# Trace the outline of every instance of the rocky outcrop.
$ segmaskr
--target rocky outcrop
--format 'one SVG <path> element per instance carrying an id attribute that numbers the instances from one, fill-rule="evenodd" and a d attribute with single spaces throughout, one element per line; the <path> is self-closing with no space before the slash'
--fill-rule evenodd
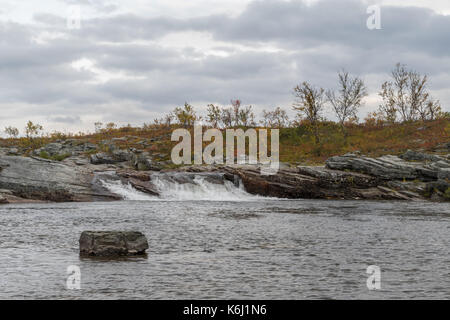
<path id="1" fill-rule="evenodd" d="M 50 143 L 40 148 L 33 151 L 34 156 L 54 157 L 69 156 L 79 155 L 86 152 L 90 152 L 97 149 L 97 145 L 92 143 L 75 139 L 69 139 L 62 141 L 58 142 Z"/>
<path id="2" fill-rule="evenodd" d="M 349 154 L 328 159 L 325 166 L 301 166 L 289 168 L 281 168 L 276 175 L 262 175 L 259 166 L 241 165 L 210 167 L 195 166 L 183 168 L 179 170 L 194 172 L 209 172 L 214 171 L 225 172 L 230 176 L 238 177 L 243 183 L 247 192 L 263 196 L 284 198 L 337 199 L 360 199 L 413 200 L 429 198 L 436 200 L 447 200 L 450 186 L 448 182 L 449 164 L 448 157 L 440 156 L 413 154 L 409 152 L 400 158 L 396 156 L 386 156 L 375 159 L 354 154 Z M 424 161 L 406 161 L 402 158 L 427 159 Z"/>
<path id="3" fill-rule="evenodd" d="M 190 166 L 162 171 L 165 180 L 176 184 L 195 183 L 196 176 L 200 175 L 210 183 L 223 183 L 229 180 L 236 185 L 241 182 L 249 193 L 263 196 L 295 199 L 299 198 L 320 199 L 385 199 L 408 200 L 422 199 L 443 200 L 450 198 L 450 165 L 448 155 L 430 155 L 409 151 L 403 155 L 372 158 L 355 154 L 333 157 L 326 161 L 326 166 L 304 166 L 290 167 L 284 164 L 275 175 L 261 175 L 261 167 L 254 165 L 242 165 Z M 99 153 L 91 156 L 91 163 L 81 156 L 71 157 L 61 162 L 34 157 L 25 157 L 0 155 L 0 203 L 28 201 L 84 201 L 121 199 L 121 197 L 110 192 L 107 188 L 114 189 L 105 181 L 130 185 L 138 190 L 155 196 L 159 196 L 156 180 L 160 169 L 147 152 L 115 149 L 107 153 Z"/>
<path id="4" fill-rule="evenodd" d="M 95 165 L 104 164 L 113 164 L 121 162 L 123 162 L 123 160 L 119 159 L 115 159 L 112 155 L 105 152 L 102 152 L 98 153 L 90 155 L 90 163 Z"/>
<path id="5" fill-rule="evenodd" d="M 413 181 L 415 186 L 420 186 L 420 190 L 413 188 L 424 196 L 437 200 L 448 200 L 447 195 L 450 189 L 450 164 L 449 155 L 445 156 L 433 155 L 409 150 L 399 157 L 395 156 L 385 156 L 374 159 L 353 154 L 348 154 L 343 156 L 333 157 L 326 161 L 327 168 L 338 170 L 348 170 L 363 173 L 375 177 L 384 181 L 384 185 L 390 186 L 395 185 L 400 188 L 412 191 L 409 187 L 412 184 L 406 182 Z M 403 184 L 398 183 L 403 180 Z"/>
<path id="6" fill-rule="evenodd" d="M 121 170 L 116 173 L 122 180 L 124 183 L 128 183 L 136 189 L 140 191 L 151 195 L 158 196 L 159 194 L 157 189 L 155 185 L 151 181 L 149 173 L 138 172 L 131 170 Z"/>
<path id="7" fill-rule="evenodd" d="M 372 176 L 377 177 L 383 180 L 410 180 L 433 181 L 437 179 L 442 169 L 450 168 L 450 164 L 440 157 L 436 158 L 437 161 L 428 162 L 406 161 L 396 156 L 389 155 L 376 158 L 372 158 L 351 154 L 347 154 L 343 156 L 332 157 L 326 161 L 326 167 L 335 170 L 346 170 L 368 174 Z"/>
<path id="8" fill-rule="evenodd" d="M 142 233 L 133 231 L 83 231 L 79 239 L 80 251 L 80 255 L 87 256 L 112 257 L 117 256 L 123 256 L 144 255 L 146 250 L 149 248 L 148 242 L 146 238 Z"/>
<path id="9" fill-rule="evenodd" d="M 432 154 L 429 154 L 421 152 L 411 150 L 407 150 L 405 153 L 399 156 L 402 159 L 408 161 L 441 161 L 446 159 L 444 157 Z"/>
<path id="10" fill-rule="evenodd" d="M 162 169 L 161 164 L 153 161 L 149 153 L 135 150 L 130 151 L 121 149 L 116 149 L 108 153 L 104 152 L 97 153 L 90 156 L 90 163 L 95 165 L 108 164 L 117 164 L 127 162 L 129 166 L 135 170 L 140 171 L 158 171 Z"/>
<path id="11" fill-rule="evenodd" d="M 156 163 L 153 162 L 148 152 L 137 152 L 132 155 L 131 160 L 131 164 L 133 168 L 139 171 L 148 171 L 150 170 L 157 171 L 161 170 L 161 166 Z"/>
<path id="12" fill-rule="evenodd" d="M 250 193 L 269 197 L 288 198 L 295 199 L 299 198 L 316 199 L 371 199 L 375 200 L 380 199 L 404 200 L 421 198 L 420 194 L 409 191 L 406 193 L 384 185 L 380 179 L 365 174 L 328 169 L 322 166 L 312 167 L 305 167 L 301 166 L 296 168 L 282 169 L 275 175 L 261 175 L 258 168 L 247 166 L 240 166 L 238 167 L 228 167 L 224 168 L 228 173 L 237 175 L 242 181 L 246 190 Z"/>
<path id="13" fill-rule="evenodd" d="M 75 166 L 71 166 L 60 162 L 28 157 L 10 156 L 0 156 L 0 189 L 8 190 L 12 196 L 25 199 L 33 200 L 54 201 L 58 202 L 65 201 L 79 201 L 110 200 L 117 199 L 117 197 L 103 190 L 97 193 L 92 182 L 93 175 L 91 169 Z"/>
<path id="14" fill-rule="evenodd" d="M 11 190 L 1 189 L 0 190 L 0 204 L 20 203 L 41 203 L 45 201 L 33 199 L 28 199 L 20 197 L 14 196 Z"/>

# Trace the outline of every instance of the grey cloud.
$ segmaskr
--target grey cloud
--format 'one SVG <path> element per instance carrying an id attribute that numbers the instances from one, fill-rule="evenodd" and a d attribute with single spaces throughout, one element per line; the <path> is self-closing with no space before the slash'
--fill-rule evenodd
<path id="1" fill-rule="evenodd" d="M 117 10 L 118 6 L 116 4 L 109 2 L 111 1 L 93 0 L 63 0 L 61 1 L 70 5 L 80 5 L 92 7 L 96 9 L 97 11 L 105 13 L 111 13 Z"/>
<path id="2" fill-rule="evenodd" d="M 81 123 L 81 118 L 78 116 L 53 116 L 55 117 L 50 117 L 47 119 L 51 122 L 61 123 L 70 124 L 74 124 Z"/>
<path id="3" fill-rule="evenodd" d="M 257 109 L 279 105 L 289 109 L 292 99 L 291 89 L 298 83 L 305 80 L 324 87 L 333 87 L 336 82 L 336 74 L 341 68 L 371 79 L 386 79 L 390 70 L 396 62 L 403 62 L 423 73 L 430 74 L 433 93 L 442 102 L 445 109 L 449 110 L 450 63 L 448 34 L 450 17 L 436 14 L 429 9 L 382 7 L 382 30 L 369 31 L 366 27 L 366 6 L 356 0 L 322 1 L 306 7 L 301 1 L 280 1 L 254 1 L 242 14 L 235 17 L 217 15 L 183 20 L 169 17 L 149 18 L 132 15 L 118 15 L 84 21 L 80 30 L 67 30 L 64 18 L 45 14 L 37 14 L 33 17 L 38 24 L 30 26 L 0 21 L 0 103 L 20 103 L 32 106 L 25 115 L 44 115 L 49 122 L 75 124 L 85 116 L 102 113 L 105 119 L 142 122 L 142 118 L 163 113 L 187 101 L 195 104 L 210 102 L 228 104 L 231 98 L 241 98 L 245 104 L 254 104 Z M 171 33 L 191 30 L 209 32 L 215 40 L 222 40 L 226 45 L 215 49 L 227 52 L 226 56 L 209 55 L 194 46 L 179 48 L 162 47 L 150 41 Z M 128 78 L 112 79 L 104 83 L 94 83 L 97 74 L 86 70 L 73 70 L 71 62 L 84 58 L 94 61 L 96 67 L 111 74 L 125 74 Z M 44 31 L 62 33 L 65 37 L 48 40 L 37 44 L 33 39 Z M 268 52 L 260 49 L 267 45 L 278 48 L 278 52 Z M 381 82 L 372 84 L 371 92 L 376 92 Z M 246 45 L 245 51 L 235 44 Z M 134 40 L 150 40 L 140 44 Z"/>
<path id="4" fill-rule="evenodd" d="M 367 6 L 360 1 L 353 0 L 333 1 L 321 1 L 309 6 L 298 0 L 287 1 L 272 0 L 252 2 L 247 9 L 239 17 L 231 18 L 214 28 L 214 34 L 216 38 L 230 41 L 239 41 L 262 42 L 275 41 L 290 47 L 303 48 L 314 47 L 325 43 L 329 45 L 334 44 L 366 49 L 377 49 L 385 47 L 420 51 L 440 55 L 449 55 L 449 41 L 450 16 L 439 15 L 427 8 L 381 6 L 381 13 L 382 30 L 369 30 L 366 26 L 366 21 L 369 16 L 366 12 Z"/>
<path id="5" fill-rule="evenodd" d="M 66 26 L 67 24 L 67 19 L 63 17 L 54 15 L 53 14 L 43 13 L 37 13 L 33 15 L 33 20 L 40 23 L 54 27 L 59 27 L 61 28 Z"/>
<path id="6" fill-rule="evenodd" d="M 155 18 L 149 18 L 128 14 L 84 21 L 83 26 L 79 33 L 85 38 L 107 41 L 127 42 L 139 39 L 157 39 L 173 32 L 186 31 L 203 31 L 212 33 L 216 39 L 231 42 L 253 43 L 275 42 L 284 47 L 297 48 L 310 48 L 326 43 L 365 49 L 394 48 L 398 50 L 407 49 L 439 55 L 449 55 L 449 44 L 450 16 L 439 15 L 427 8 L 381 6 L 382 30 L 367 30 L 366 23 L 368 16 L 366 12 L 367 6 L 358 0 L 326 1 L 322 0 L 312 5 L 306 5 L 300 0 L 285 1 L 277 0 L 253 1 L 243 13 L 236 17 L 217 15 L 187 19 L 179 19 L 163 16 Z"/>

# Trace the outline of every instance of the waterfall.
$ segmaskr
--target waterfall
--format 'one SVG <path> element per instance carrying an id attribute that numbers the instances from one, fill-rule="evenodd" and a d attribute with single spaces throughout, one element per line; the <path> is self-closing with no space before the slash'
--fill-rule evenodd
<path id="1" fill-rule="evenodd" d="M 262 197 L 249 194 L 245 189 L 240 179 L 233 182 L 224 178 L 223 174 L 217 173 L 186 173 L 179 172 L 175 173 L 151 173 L 150 180 L 152 185 L 160 196 L 155 196 L 140 191 L 134 188 L 129 182 L 125 182 L 113 173 L 103 173 L 97 177 L 102 186 L 110 192 L 120 196 L 125 200 L 140 201 L 157 201 L 161 200 L 168 201 L 199 201 L 255 201 Z"/>
<path id="2" fill-rule="evenodd" d="M 114 194 L 121 196 L 125 200 L 137 201 L 152 200 L 156 200 L 157 198 L 143 192 L 139 191 L 132 187 L 130 183 L 124 183 L 120 180 L 101 180 L 102 185 L 109 191 Z"/>

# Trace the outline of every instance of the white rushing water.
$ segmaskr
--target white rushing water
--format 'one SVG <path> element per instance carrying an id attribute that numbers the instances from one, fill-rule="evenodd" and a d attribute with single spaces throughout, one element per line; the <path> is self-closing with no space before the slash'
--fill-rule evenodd
<path id="1" fill-rule="evenodd" d="M 159 197 L 147 194 L 136 189 L 129 184 L 125 184 L 120 180 L 101 179 L 102 185 L 111 192 L 120 196 L 125 200 L 138 201 L 154 201 L 158 200 L 179 201 L 199 200 L 210 201 L 253 201 L 262 197 L 252 195 L 245 191 L 241 181 L 238 186 L 227 180 L 223 180 L 223 183 L 215 183 L 207 180 L 207 176 L 197 175 L 188 182 L 180 183 L 163 174 L 153 174 L 151 181 L 160 195 Z"/>
<path id="2" fill-rule="evenodd" d="M 111 192 L 120 196 L 125 200 L 139 201 L 148 200 L 153 200 L 157 199 L 157 198 L 147 194 L 139 191 L 134 188 L 129 184 L 125 184 L 118 180 L 101 180 L 102 185 Z"/>

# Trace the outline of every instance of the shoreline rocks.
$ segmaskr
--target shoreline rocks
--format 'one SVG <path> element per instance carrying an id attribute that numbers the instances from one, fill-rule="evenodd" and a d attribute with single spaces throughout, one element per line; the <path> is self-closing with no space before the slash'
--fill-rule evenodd
<path id="1" fill-rule="evenodd" d="M 263 196 L 296 199 L 302 198 L 313 199 L 356 199 L 379 200 L 421 200 L 448 201 L 450 197 L 450 155 L 433 155 L 410 150 L 400 156 L 389 155 L 373 158 L 354 153 L 329 158 L 324 166 L 303 166 L 291 167 L 283 165 L 276 175 L 262 175 L 259 165 L 219 165 L 187 166 L 174 169 L 164 169 L 160 172 L 167 175 L 176 184 L 191 183 L 195 174 L 206 174 L 209 182 L 222 183 L 226 180 L 236 183 L 241 180 L 246 190 L 252 194 Z M 56 161 L 34 157 L 0 155 L 0 203 L 7 203 L 45 201 L 61 202 L 70 201 L 107 201 L 123 199 L 120 195 L 114 194 L 105 187 L 104 180 L 119 180 L 124 184 L 128 184 L 140 191 L 157 197 L 159 192 L 150 178 L 162 169 L 153 164 L 149 153 L 116 149 L 109 153 L 98 153 L 91 156 L 91 161 L 85 156 L 72 156 L 62 161 Z M 100 164 L 93 164 L 92 157 L 103 158 Z"/>
<path id="2" fill-rule="evenodd" d="M 118 200 L 117 196 L 103 192 L 96 192 L 93 182 L 93 173 L 89 168 L 48 160 L 29 157 L 9 156 L 0 156 L 0 189 L 8 190 L 13 198 L 10 197 L 9 203 L 20 202 L 25 199 L 32 201 L 36 200 L 45 201 L 60 202 L 108 200 Z"/>
<path id="3" fill-rule="evenodd" d="M 259 170 L 244 168 L 239 168 L 235 172 L 241 179 L 247 191 L 253 194 L 272 197 L 295 199 L 303 198 L 308 199 L 334 199 L 357 200 L 365 199 L 368 200 L 416 200 L 422 198 L 420 194 L 413 192 L 406 194 L 391 187 L 386 187 L 379 178 L 364 174 L 358 173 L 335 170 L 331 170 L 325 167 L 300 167 L 302 166 L 288 170 L 280 170 L 276 175 L 270 176 L 259 175 Z"/>
<path id="4" fill-rule="evenodd" d="M 83 231 L 79 239 L 80 255 L 85 256 L 109 257 L 124 256 L 130 256 L 145 255 L 148 248 L 149 248 L 147 238 L 141 232 L 131 231 Z"/>
<path id="5" fill-rule="evenodd" d="M 432 155 L 409 150 L 399 157 L 390 155 L 381 157 L 375 159 L 352 154 L 347 154 L 343 156 L 332 157 L 326 161 L 326 167 L 335 170 L 348 170 L 354 172 L 358 172 L 377 177 L 384 181 L 381 184 L 388 186 L 396 185 L 400 191 L 413 192 L 418 193 L 423 198 L 438 201 L 449 201 L 450 189 L 450 160 L 449 155 L 445 156 Z"/>

